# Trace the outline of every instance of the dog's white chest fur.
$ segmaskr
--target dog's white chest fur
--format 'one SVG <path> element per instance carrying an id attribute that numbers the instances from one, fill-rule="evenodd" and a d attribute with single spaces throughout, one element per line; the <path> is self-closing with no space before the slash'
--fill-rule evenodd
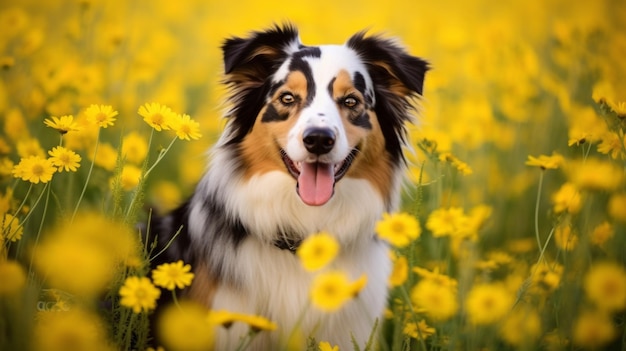
<path id="1" fill-rule="evenodd" d="M 336 312 L 323 312 L 310 303 L 310 284 L 315 273 L 307 272 L 301 267 L 294 254 L 285 250 L 279 252 L 257 241 L 248 240 L 238 253 L 243 271 L 248 277 L 244 285 L 235 289 L 224 285 L 219 288 L 213 302 L 213 308 L 265 316 L 277 324 L 278 330 L 270 332 L 264 331 L 257 335 L 250 346 L 250 350 L 269 350 L 295 343 L 303 349 L 307 337 L 314 337 L 318 341 L 327 341 L 343 350 L 351 349 L 351 336 L 363 347 L 369 338 L 376 320 L 380 318 L 386 304 L 387 279 L 390 269 L 387 247 L 382 242 L 371 240 L 352 252 L 344 253 L 332 266 L 345 272 L 354 280 L 364 273 L 368 279 L 366 287 L 352 300 Z M 228 329 L 220 328 L 215 350 L 234 350 L 239 346 L 243 336 L 249 331 L 246 325 L 236 323 Z"/>
<path id="2" fill-rule="evenodd" d="M 326 205 L 312 208 L 303 204 L 295 193 L 293 181 L 283 172 L 270 172 L 245 181 L 229 179 L 217 194 L 224 195 L 227 211 L 237 213 L 244 227 L 255 228 L 239 245 L 237 249 L 222 257 L 222 272 L 232 284 L 220 285 L 212 302 L 212 309 L 246 313 L 264 316 L 279 325 L 276 331 L 259 333 L 250 346 L 252 350 L 268 350 L 298 338 L 311 336 L 320 341 L 327 341 L 344 349 L 350 349 L 352 336 L 363 346 L 369 338 L 375 321 L 380 318 L 386 304 L 388 276 L 391 270 L 387 244 L 375 238 L 373 231 L 375 221 L 384 210 L 384 203 L 367 181 L 356 179 L 344 179 L 331 200 Z M 323 312 L 310 303 L 311 282 L 316 273 L 305 271 L 296 255 L 288 250 L 281 250 L 273 245 L 277 227 L 290 228 L 300 233 L 312 234 L 324 230 L 336 236 L 341 246 L 338 256 L 327 269 L 335 269 L 346 273 L 352 281 L 363 275 L 367 276 L 367 284 L 357 297 L 335 312 Z M 220 328 L 216 350 L 235 350 L 248 331 L 247 325 L 235 324 L 228 329 Z M 224 179 L 221 171 L 228 170 L 227 163 L 210 171 L 203 182 Z M 192 221 L 191 234 L 194 241 L 201 243 L 205 226 Z M 202 218 L 202 209 L 196 211 L 192 208 L 192 218 Z"/>

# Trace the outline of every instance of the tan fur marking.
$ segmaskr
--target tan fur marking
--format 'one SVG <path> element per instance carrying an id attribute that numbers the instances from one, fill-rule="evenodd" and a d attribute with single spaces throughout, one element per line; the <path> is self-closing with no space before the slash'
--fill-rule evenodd
<path id="1" fill-rule="evenodd" d="M 372 128 L 370 133 L 361 145 L 361 151 L 346 175 L 348 177 L 366 179 L 379 190 L 384 199 L 388 199 L 392 189 L 391 189 L 393 177 L 393 166 L 385 150 L 385 142 L 376 115 L 372 112 L 368 112 Z"/>
<path id="2" fill-rule="evenodd" d="M 361 151 L 357 156 L 346 176 L 348 177 L 366 179 L 376 187 L 384 198 L 388 197 L 391 191 L 391 183 L 393 175 L 393 170 L 390 160 L 385 151 L 385 142 L 375 113 L 371 111 L 366 111 L 373 129 L 369 130 L 356 126 L 350 122 L 352 112 L 342 108 L 342 118 L 350 146 L 355 147 L 358 145 Z M 333 92 L 335 100 L 336 99 L 349 95 L 357 96 L 363 103 L 364 98 L 360 92 L 355 88 L 352 79 L 347 71 L 343 70 L 338 74 L 333 86 Z M 360 114 L 364 110 L 360 110 L 355 113 Z"/>
<path id="3" fill-rule="evenodd" d="M 284 148 L 286 144 L 286 139 L 290 129 L 292 128 L 296 121 L 294 117 L 300 110 L 302 106 L 295 106 L 288 108 L 282 105 L 279 101 L 280 95 L 286 91 L 288 91 L 300 97 L 302 104 L 307 94 L 307 84 L 305 76 L 300 71 L 296 71 L 289 74 L 284 85 L 276 90 L 271 103 L 278 112 L 289 112 L 291 116 L 285 121 L 273 122 L 267 123 L 260 121 L 267 108 L 263 108 L 257 117 L 251 133 L 245 138 L 242 144 L 242 155 L 247 165 L 245 177 L 248 178 L 256 174 L 262 174 L 270 171 L 279 170 L 285 170 L 284 165 L 277 148 Z"/>
<path id="4" fill-rule="evenodd" d="M 204 305 L 208 308 L 211 308 L 218 284 L 211 276 L 208 269 L 204 263 L 203 263 L 195 267 L 194 276 L 194 280 L 187 293 L 187 297 Z"/>

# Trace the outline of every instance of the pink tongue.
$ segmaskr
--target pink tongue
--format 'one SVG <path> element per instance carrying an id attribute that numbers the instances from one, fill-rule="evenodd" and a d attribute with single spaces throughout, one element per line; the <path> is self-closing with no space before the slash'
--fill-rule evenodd
<path id="1" fill-rule="evenodd" d="M 334 168 L 332 165 L 316 162 L 314 163 L 303 163 L 301 171 L 298 180 L 298 192 L 303 202 L 307 204 L 307 205 L 318 206 L 325 204 L 330 199 L 333 194 L 334 182 Z"/>

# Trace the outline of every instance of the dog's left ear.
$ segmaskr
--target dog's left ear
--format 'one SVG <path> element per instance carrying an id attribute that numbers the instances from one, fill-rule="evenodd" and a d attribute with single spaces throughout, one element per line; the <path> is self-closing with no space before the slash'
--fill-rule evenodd
<path id="1" fill-rule="evenodd" d="M 261 84 L 272 74 L 277 62 L 281 62 L 288 54 L 289 47 L 299 44 L 299 40 L 298 33 L 295 27 L 287 24 L 282 27 L 276 26 L 266 31 L 254 32 L 247 38 L 234 37 L 226 40 L 222 46 L 225 72 L 226 74 L 226 82 L 233 84 Z"/>
<path id="2" fill-rule="evenodd" d="M 365 63 L 374 82 L 377 87 L 389 89 L 393 93 L 399 96 L 411 96 L 416 94 L 421 95 L 426 71 L 429 69 L 427 62 L 419 58 L 410 55 L 400 46 L 392 40 L 386 39 L 377 36 L 365 37 L 365 32 L 360 32 L 349 39 L 346 45 L 356 51 Z"/>
<path id="3" fill-rule="evenodd" d="M 419 58 L 412 56 L 392 40 L 382 38 L 377 36 L 365 37 L 365 33 L 361 32 L 350 38 L 346 44 L 358 54 L 364 63 L 373 82 L 375 94 L 375 110 L 385 141 L 386 148 L 394 161 L 404 160 L 402 147 L 407 137 L 405 122 L 412 120 L 410 111 L 413 107 L 411 99 L 422 94 L 425 74 L 429 68 L 427 62 Z"/>

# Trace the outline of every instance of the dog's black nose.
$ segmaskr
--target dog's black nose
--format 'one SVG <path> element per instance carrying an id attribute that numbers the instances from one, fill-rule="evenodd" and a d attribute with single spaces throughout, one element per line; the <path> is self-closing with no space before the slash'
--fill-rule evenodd
<path id="1" fill-rule="evenodd" d="M 319 155 L 325 154 L 331 151 L 335 143 L 335 135 L 333 131 L 327 128 L 320 128 L 316 127 L 306 129 L 303 134 L 303 141 L 305 148 L 310 152 Z"/>

